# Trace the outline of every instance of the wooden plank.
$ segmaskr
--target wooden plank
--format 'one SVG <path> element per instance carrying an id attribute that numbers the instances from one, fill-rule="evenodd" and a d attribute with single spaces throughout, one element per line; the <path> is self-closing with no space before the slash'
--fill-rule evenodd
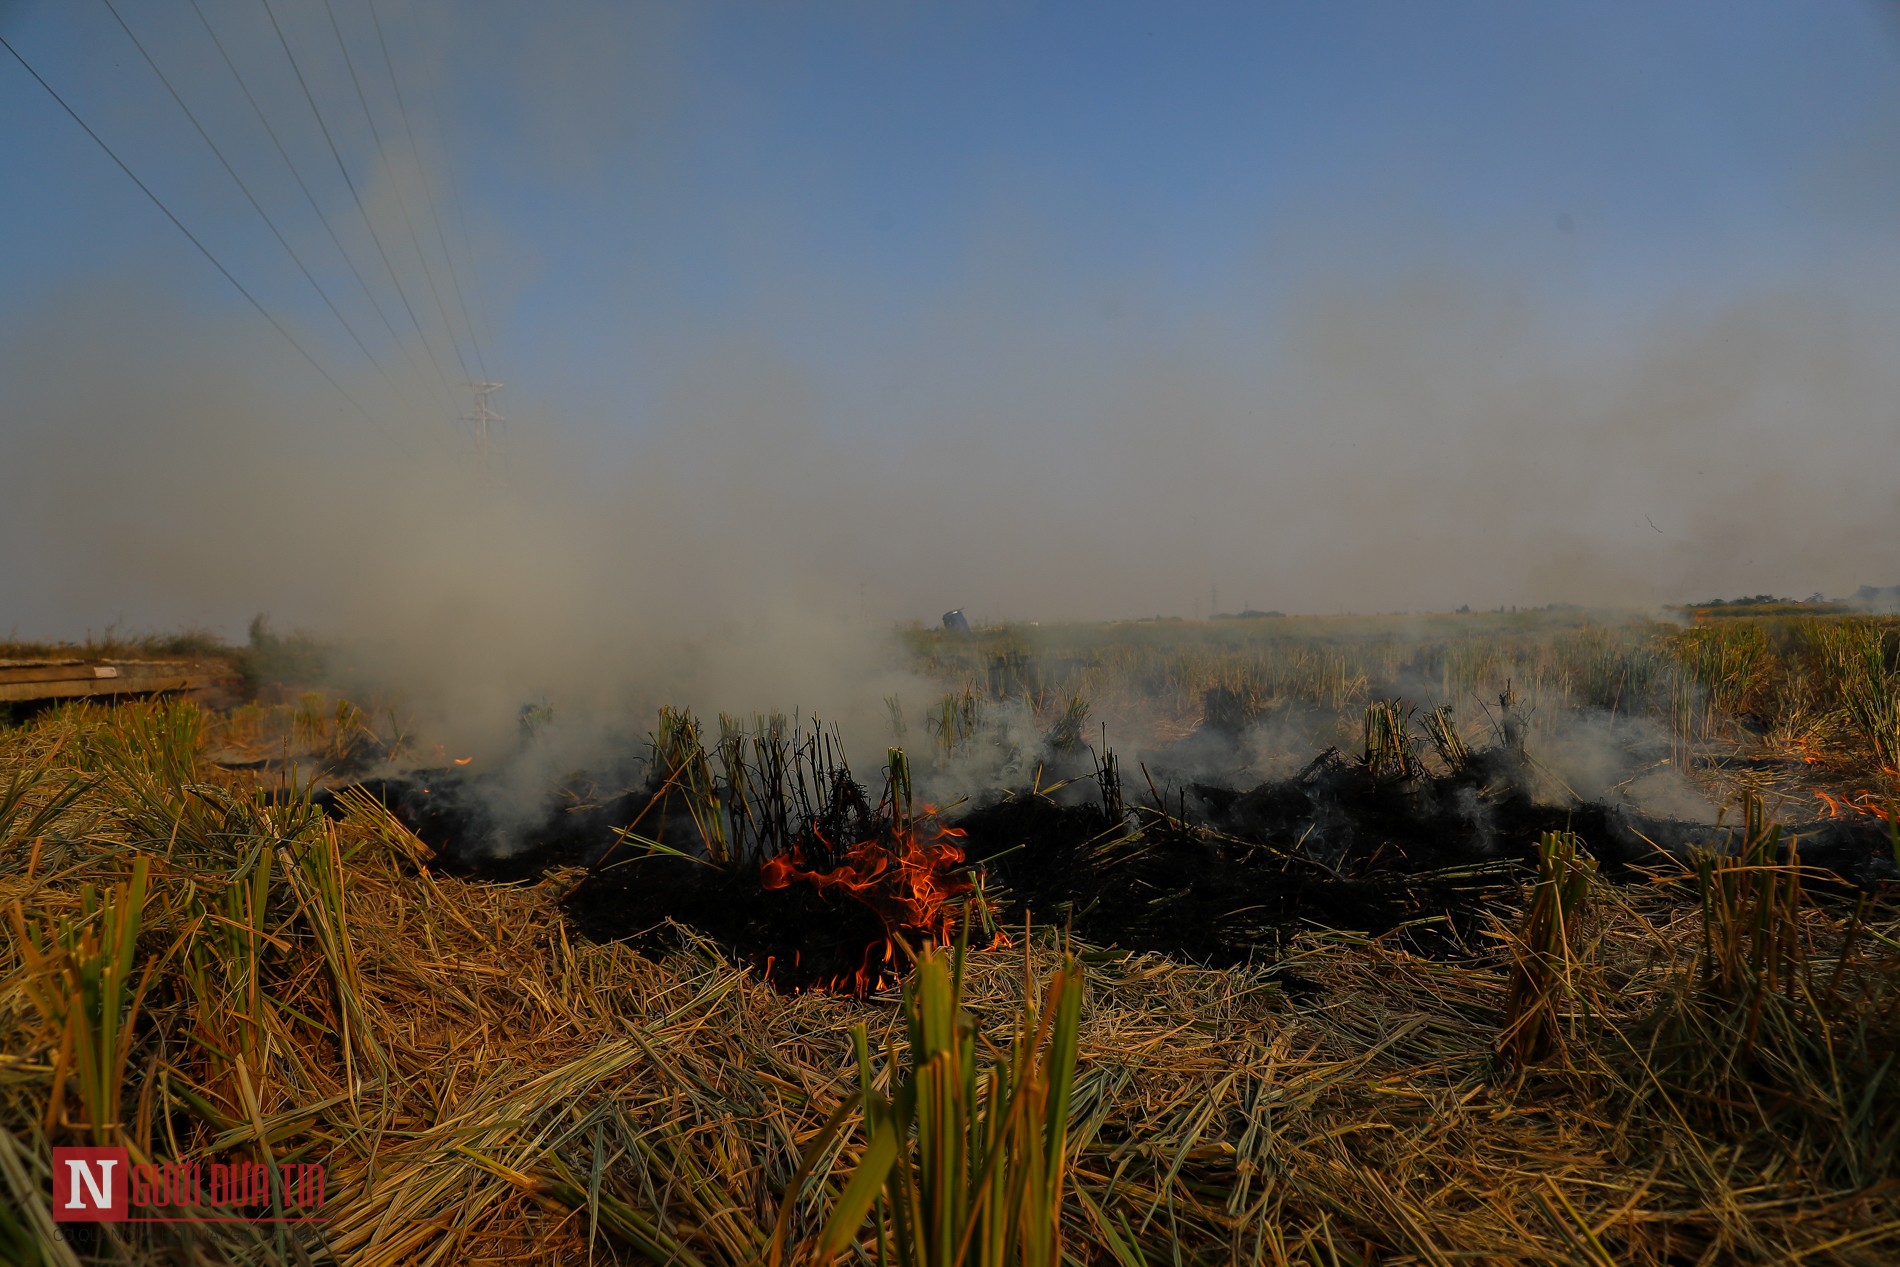
<path id="1" fill-rule="evenodd" d="M 34 666 L 42 670 L 56 669 L 66 671 L 68 675 L 51 679 L 21 680 L 0 674 L 0 702 L 27 702 L 67 698 L 105 697 L 231 688 L 238 678 L 228 665 L 214 661 L 184 662 L 120 662 L 114 664 Z M 75 668 L 84 668 L 85 676 L 72 675 Z"/>
<path id="2" fill-rule="evenodd" d="M 0 667 L 0 684 L 80 681 L 117 678 L 122 671 L 115 664 L 63 664 L 31 665 L 15 667 Z"/>

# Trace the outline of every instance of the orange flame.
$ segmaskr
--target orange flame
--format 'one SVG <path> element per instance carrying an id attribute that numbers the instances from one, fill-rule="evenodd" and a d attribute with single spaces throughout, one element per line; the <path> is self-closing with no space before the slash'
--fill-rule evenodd
<path id="1" fill-rule="evenodd" d="M 1872 790 L 1862 789 L 1850 794 L 1834 795 L 1818 790 L 1813 794 L 1828 807 L 1828 818 L 1874 817 L 1889 822 L 1895 821 L 1897 811 L 1895 802 L 1890 799 L 1885 801 Z"/>
<path id="2" fill-rule="evenodd" d="M 465 766 L 471 763 L 475 759 L 472 757 L 454 758 L 453 760 L 455 765 L 460 766 Z"/>
<path id="3" fill-rule="evenodd" d="M 1790 746 L 1803 763 L 1811 766 L 1823 764 L 1826 754 L 1808 737 L 1802 736 L 1793 740 Z"/>
<path id="4" fill-rule="evenodd" d="M 895 824 L 887 835 L 857 843 L 844 850 L 837 866 L 817 871 L 802 842 L 761 863 L 760 880 L 766 889 L 783 889 L 796 882 L 809 883 L 825 894 L 846 896 L 872 909 L 884 927 L 883 939 L 867 947 L 858 969 L 820 984 L 818 989 L 864 997 L 896 979 L 901 962 L 897 941 L 948 944 L 955 926 L 955 901 L 974 889 L 972 881 L 960 868 L 966 855 L 959 842 L 966 832 L 938 823 L 935 807 L 926 805 L 912 822 Z M 819 836 L 818 845 L 830 844 Z"/>

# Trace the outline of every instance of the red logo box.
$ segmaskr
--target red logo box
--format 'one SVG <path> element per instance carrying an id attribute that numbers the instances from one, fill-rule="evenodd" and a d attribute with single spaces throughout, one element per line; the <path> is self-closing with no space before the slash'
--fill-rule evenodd
<path id="1" fill-rule="evenodd" d="M 128 1217 L 128 1151 L 122 1147 L 54 1147 L 53 1152 L 52 1200 L 55 1222 L 121 1222 Z"/>

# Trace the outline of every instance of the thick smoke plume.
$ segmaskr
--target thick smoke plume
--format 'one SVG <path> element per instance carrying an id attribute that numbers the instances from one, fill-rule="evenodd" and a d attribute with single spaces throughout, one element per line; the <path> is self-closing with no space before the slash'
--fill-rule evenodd
<path id="1" fill-rule="evenodd" d="M 673 415 L 645 439 L 611 446 L 531 413 L 516 425 L 498 476 L 485 479 L 442 426 L 409 425 L 395 442 L 354 420 L 238 317 L 150 325 L 159 297 L 132 284 L 93 283 L 7 332 L 4 506 L 9 622 L 21 636 L 71 636 L 112 623 L 241 630 L 250 613 L 347 641 L 365 662 L 466 725 L 510 726 L 519 703 L 547 692 L 640 712 L 667 701 L 709 711 L 805 710 L 881 724 L 884 696 L 908 690 L 888 628 L 959 603 L 996 615 L 1054 618 L 1187 608 L 1181 573 L 1201 559 L 1214 575 L 1255 577 L 1248 600 L 1287 609 L 1456 605 L 1455 600 L 1652 600 L 1693 587 L 1840 589 L 1875 570 L 1895 519 L 1889 493 L 1859 487 L 1877 466 L 1854 447 L 1890 373 L 1877 356 L 1820 351 L 1763 316 L 1744 324 L 1733 353 L 1707 332 L 1688 338 L 1674 372 L 1662 347 L 1588 366 L 1534 400 L 1528 382 L 1482 411 L 1468 388 L 1492 368 L 1454 359 L 1430 369 L 1471 406 L 1440 412 L 1377 382 L 1439 341 L 1422 316 L 1411 334 L 1368 301 L 1362 318 L 1387 328 L 1373 347 L 1338 329 L 1292 387 L 1254 397 L 1206 358 L 1195 373 L 1128 367 L 1121 392 L 1076 376 L 1072 398 L 1101 404 L 1091 436 L 1066 453 L 992 434 L 996 422 L 1062 396 L 1059 363 L 1040 365 L 1038 386 L 969 387 L 963 431 L 944 430 L 928 410 L 891 443 L 832 435 L 809 399 L 742 358 L 725 380 L 682 383 Z M 1735 416 L 1791 392 L 1840 442 L 1829 447 L 1744 429 Z M 1709 359 L 1738 362 L 1713 402 L 1682 398 L 1687 382 L 1723 379 Z M 1720 479 L 1740 445 L 1754 456 L 1748 483 Z M 1276 395 L 1290 390 L 1309 403 L 1276 419 Z M 1774 506 L 1807 518 L 1800 534 Z"/>
<path id="2" fill-rule="evenodd" d="M 761 205 L 732 208 L 715 303 L 662 270 L 669 244 L 610 232 L 628 185 L 607 163 L 635 163 L 643 226 L 704 217 L 670 192 L 694 163 L 694 96 L 669 53 L 684 17 L 616 18 L 572 8 L 518 45 L 423 5 L 404 66 L 450 109 L 364 182 L 372 216 L 444 185 L 444 157 L 490 141 L 517 183 L 488 191 L 492 203 L 536 195 L 549 209 L 539 237 L 471 198 L 471 258 L 494 292 L 511 423 L 505 459 L 485 474 L 410 372 L 427 348 L 383 346 L 401 391 L 344 357 L 305 296 L 283 310 L 377 422 L 365 422 L 187 256 L 171 272 L 130 270 L 122 258 L 14 307 L 1 330 L 0 625 L 23 637 L 72 637 L 107 626 L 203 625 L 235 635 L 253 613 L 344 642 L 363 678 L 395 683 L 473 748 L 511 744 L 521 704 L 551 697 L 571 715 L 641 728 L 661 702 L 712 712 L 817 711 L 882 744 L 887 695 L 921 699 L 888 630 L 960 605 L 980 620 L 1194 614 L 1217 586 L 1227 609 L 1401 611 L 1570 601 L 1638 607 L 1721 593 L 1842 593 L 1886 583 L 1900 512 L 1890 478 L 1900 259 L 1845 249 L 1808 269 L 1610 311 L 1590 300 L 1588 256 L 1501 261 L 1433 231 L 1398 233 L 1375 217 L 1262 223 L 1260 249 L 1199 309 L 1164 301 L 1142 261 L 1077 268 L 1026 178 L 997 174 L 992 214 L 967 227 L 954 281 L 892 298 L 877 257 L 803 258 L 782 249 L 799 207 L 793 184 L 763 183 Z M 348 82 L 318 29 L 293 28 L 321 93 Z M 457 115 L 447 75 L 465 57 L 484 70 L 486 111 Z M 244 65 L 272 48 L 262 23 L 217 12 Z M 272 109 L 298 107 L 281 73 L 260 84 Z M 159 51 L 218 66 L 179 38 Z M 796 146 L 770 170 L 808 168 Z"/>

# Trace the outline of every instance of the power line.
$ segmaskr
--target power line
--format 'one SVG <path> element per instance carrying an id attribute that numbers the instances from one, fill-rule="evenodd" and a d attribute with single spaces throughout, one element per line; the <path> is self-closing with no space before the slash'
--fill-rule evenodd
<path id="1" fill-rule="evenodd" d="M 489 347 L 498 346 L 496 331 L 487 297 L 483 271 L 475 265 L 476 256 L 468 229 L 455 163 L 441 123 L 442 110 L 434 82 L 425 78 L 428 123 L 437 151 L 443 155 L 443 173 L 446 179 L 447 190 L 463 253 L 471 278 L 470 289 L 474 294 L 476 311 L 482 317 L 481 328 L 485 331 Z M 412 34 L 420 38 L 412 6 L 409 13 Z"/>
<path id="2" fill-rule="evenodd" d="M 483 380 L 487 380 L 488 374 L 480 338 L 475 330 L 453 256 L 450 251 L 430 182 L 426 178 L 422 185 L 424 197 L 434 224 L 455 293 Z M 375 0 L 366 0 L 403 124 L 418 171 L 423 168 L 423 161 L 376 6 Z"/>
<path id="3" fill-rule="evenodd" d="M 190 122 L 290 257 L 358 347 L 394 390 L 395 385 L 380 362 L 369 349 L 265 209 L 233 167 L 219 147 L 155 61 L 146 47 L 125 21 L 112 0 L 101 0 Z"/>
<path id="4" fill-rule="evenodd" d="M 283 49 L 306 100 L 311 109 L 340 173 L 343 177 L 388 274 L 434 368 L 439 381 L 452 400 L 458 399 L 447 378 L 404 290 L 365 206 L 360 193 L 343 160 L 306 79 L 271 5 L 269 0 L 260 0 Z"/>
<path id="5" fill-rule="evenodd" d="M 386 312 L 348 250 L 344 246 L 331 221 L 301 173 L 216 31 L 209 22 L 198 0 L 191 0 L 193 8 L 225 64 L 232 74 L 264 129 L 333 243 L 412 372 L 417 371 L 413 357 L 398 335 Z"/>
<path id="6" fill-rule="evenodd" d="M 384 425 L 370 414 L 342 385 L 259 301 L 84 120 L 4 36 L 0 36 L 0 44 L 35 80 L 62 109 L 219 272 L 325 380 L 369 422 L 391 440 L 401 443 Z"/>
<path id="7" fill-rule="evenodd" d="M 433 272 L 419 239 L 402 193 L 402 181 L 390 161 L 371 109 L 330 0 L 323 0 L 326 11 L 385 171 L 389 174 L 391 186 L 401 215 L 423 269 L 426 282 L 465 378 L 472 378 L 473 374 L 462 352 L 433 276 Z"/>
<path id="8" fill-rule="evenodd" d="M 482 326 L 486 330 L 490 346 L 496 346 L 495 328 L 482 279 L 482 271 L 472 265 L 475 256 L 468 228 L 454 163 L 441 126 L 439 104 L 432 86 L 429 91 L 431 127 L 438 147 L 444 155 L 444 168 L 451 202 L 465 259 L 471 261 L 472 288 L 475 292 L 476 306 L 482 317 Z"/>

